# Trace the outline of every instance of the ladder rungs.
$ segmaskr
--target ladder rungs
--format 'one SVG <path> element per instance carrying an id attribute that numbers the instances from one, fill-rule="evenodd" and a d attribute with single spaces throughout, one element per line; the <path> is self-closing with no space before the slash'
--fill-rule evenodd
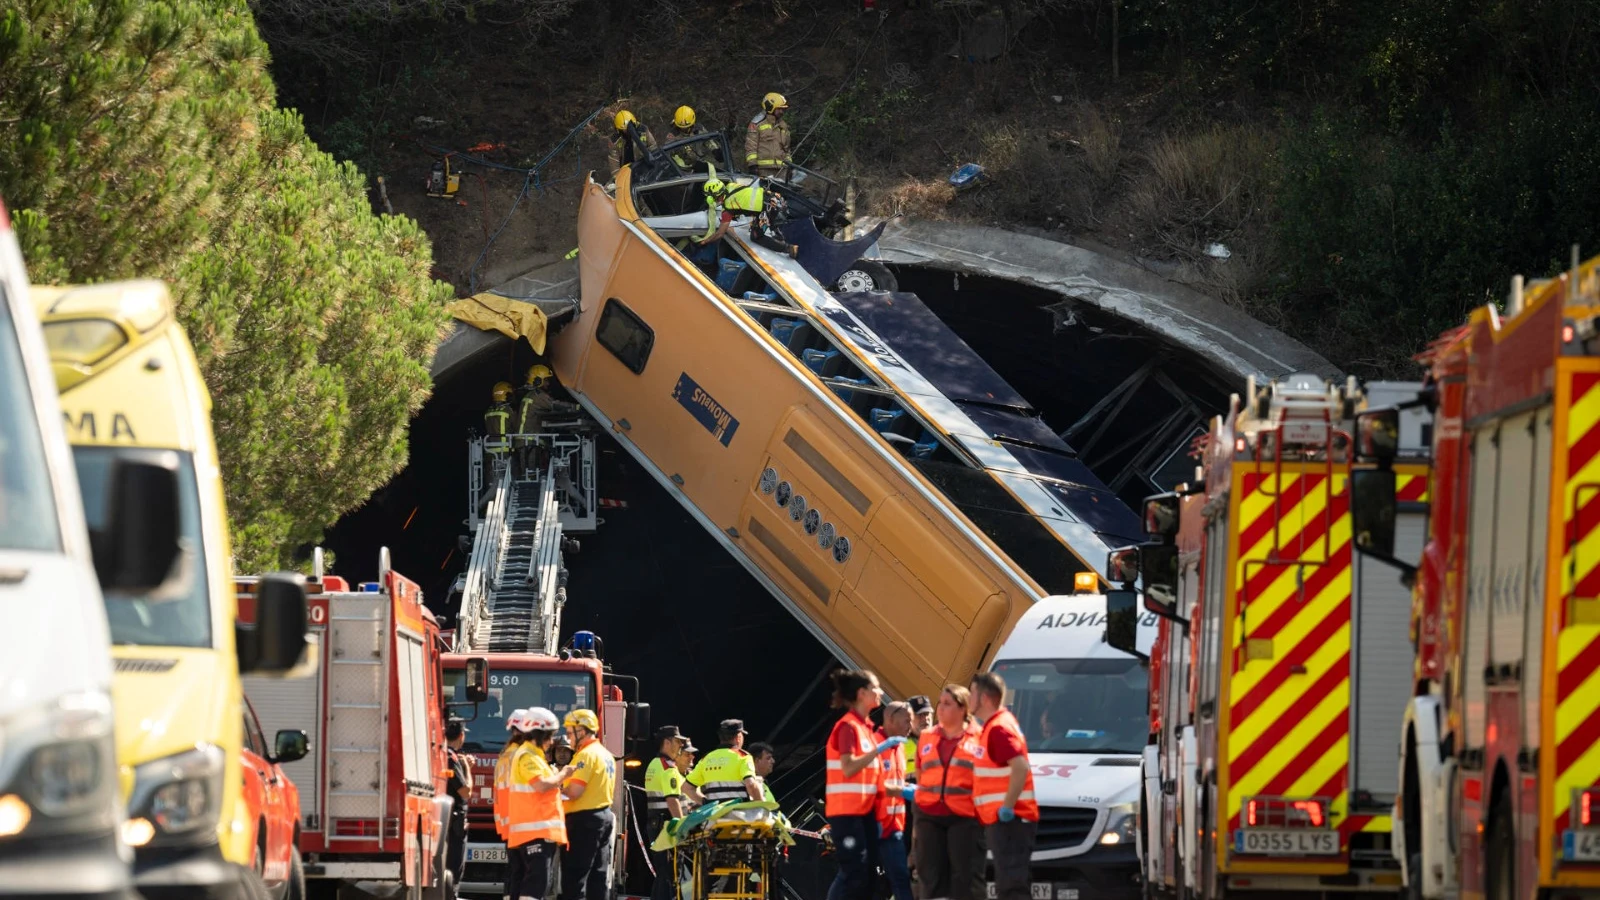
<path id="1" fill-rule="evenodd" d="M 329 703 L 331 709 L 382 709 L 381 704 L 373 703 Z"/>

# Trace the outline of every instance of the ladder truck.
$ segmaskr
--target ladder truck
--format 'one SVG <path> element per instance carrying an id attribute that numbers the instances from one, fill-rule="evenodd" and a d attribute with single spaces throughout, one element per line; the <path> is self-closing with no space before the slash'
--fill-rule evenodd
<path id="1" fill-rule="evenodd" d="M 1528 286 L 1514 278 L 1503 313 L 1491 304 L 1473 311 L 1465 325 L 1442 336 L 1424 357 L 1429 379 L 1419 401 L 1435 411 L 1433 507 L 1422 563 L 1415 575 L 1413 690 L 1399 736 L 1402 790 L 1394 802 L 1396 859 L 1403 864 L 1408 893 L 1420 898 L 1479 897 L 1495 899 L 1596 896 L 1600 887 L 1600 639 L 1600 399 L 1599 258 L 1580 265 L 1575 249 L 1569 272 Z M 1391 522 L 1404 496 L 1394 475 L 1396 408 L 1365 413 L 1359 427 L 1363 454 L 1376 465 L 1356 474 L 1354 514 L 1365 552 L 1380 560 L 1395 556 Z"/>
<path id="2" fill-rule="evenodd" d="M 1400 880 L 1390 857 L 1388 808 L 1397 764 L 1392 735 L 1404 699 L 1394 700 L 1394 669 L 1408 664 L 1403 598 L 1382 566 L 1374 577 L 1352 559 L 1349 496 L 1351 457 L 1350 419 L 1367 398 L 1352 380 L 1338 387 L 1314 375 L 1298 374 L 1258 387 L 1252 378 L 1244 398 L 1233 396 L 1228 416 L 1214 419 L 1202 447 L 1195 483 L 1145 501 L 1145 524 L 1154 540 L 1109 554 L 1108 572 L 1113 582 L 1143 581 L 1145 608 L 1164 618 L 1152 655 L 1151 738 L 1142 758 L 1145 883 L 1152 892 L 1207 898 L 1262 892 L 1394 891 Z M 1418 490 L 1426 483 L 1415 470 L 1407 489 Z M 1386 590 L 1363 589 L 1371 580 Z"/>
<path id="3" fill-rule="evenodd" d="M 344 579 L 323 573 L 320 549 L 314 553 L 313 573 L 307 586 L 309 630 L 317 665 L 313 676 L 294 680 L 245 678 L 245 691 L 266 730 L 299 729 L 307 732 L 312 753 L 282 767 L 300 789 L 301 809 L 298 842 L 310 894 L 327 895 L 349 888 L 384 896 L 403 890 L 408 896 L 447 900 L 455 894 L 445 863 L 446 834 L 452 801 L 444 789 L 446 693 L 442 683 L 441 655 L 447 648 L 416 584 L 391 569 L 387 548 L 380 551 L 378 581 L 351 587 Z M 488 672 L 483 658 L 464 662 L 460 701 L 486 700 Z M 240 578 L 236 585 L 241 611 L 253 608 L 258 578 Z"/>
<path id="4" fill-rule="evenodd" d="M 637 680 L 611 672 L 602 660 L 604 643 L 590 632 L 577 632 L 564 648 L 558 643 L 567 576 L 563 554 L 579 549 L 568 533 L 594 532 L 599 524 L 595 491 L 593 438 L 578 421 L 549 423 L 542 433 L 510 435 L 511 453 L 489 453 L 482 437 L 468 442 L 469 488 L 467 524 L 474 530 L 467 568 L 457 580 L 449 607 L 458 609 L 450 653 L 443 657 L 447 698 L 463 688 L 471 659 L 486 658 L 490 667 L 487 702 L 477 707 L 463 750 L 472 768 L 463 892 L 501 893 L 506 879 L 506 848 L 493 829 L 493 766 L 506 738 L 505 719 L 515 709 L 542 705 L 561 717 L 571 710 L 588 707 L 600 717 L 602 745 L 622 764 L 628 738 L 643 738 L 649 730 L 648 706 L 637 701 Z M 617 825 L 613 872 L 624 872 L 630 810 L 623 779 L 618 776 L 613 808 Z M 634 701 L 624 701 L 622 682 L 632 683 Z"/>

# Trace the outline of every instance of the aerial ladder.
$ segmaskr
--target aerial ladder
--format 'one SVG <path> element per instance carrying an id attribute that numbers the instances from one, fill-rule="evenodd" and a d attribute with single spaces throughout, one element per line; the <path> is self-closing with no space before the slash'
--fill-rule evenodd
<path id="1" fill-rule="evenodd" d="M 468 566 L 455 585 L 461 601 L 454 641 L 455 653 L 528 653 L 554 657 L 557 651 L 561 610 L 566 601 L 567 572 L 562 554 L 578 551 L 578 543 L 566 534 L 592 532 L 597 525 L 594 470 L 595 452 L 593 437 L 576 430 L 511 435 L 512 452 L 499 454 L 487 452 L 481 435 L 468 440 L 469 491 L 468 524 L 474 533 Z"/>

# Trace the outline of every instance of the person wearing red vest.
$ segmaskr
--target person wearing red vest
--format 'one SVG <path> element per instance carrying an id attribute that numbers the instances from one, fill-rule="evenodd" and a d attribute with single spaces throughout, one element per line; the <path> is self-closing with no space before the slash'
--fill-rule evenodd
<path id="1" fill-rule="evenodd" d="M 1031 900 L 1029 868 L 1039 816 L 1025 738 L 1013 714 L 1004 706 L 1005 682 L 998 673 L 988 672 L 973 676 L 970 687 L 975 714 L 982 724 L 974 774 L 974 802 L 994 864 L 996 900 Z"/>
<path id="2" fill-rule="evenodd" d="M 883 752 L 880 758 L 881 776 L 875 811 L 878 827 L 877 860 L 890 884 L 894 900 L 913 900 L 906 835 L 907 807 L 912 791 L 906 777 L 906 758 L 900 747 Z M 904 736 L 906 745 L 910 744 L 911 711 L 907 702 L 897 701 L 885 705 L 884 726 L 875 736 L 882 745 L 891 736 Z"/>
<path id="3" fill-rule="evenodd" d="M 564 814 L 560 789 L 562 782 L 576 771 L 570 764 L 557 771 L 548 763 L 547 754 L 562 724 L 551 711 L 542 707 L 533 707 L 514 714 L 507 724 L 525 739 L 513 757 L 507 778 L 508 788 L 506 838 L 509 857 L 518 874 L 517 887 L 512 896 L 518 900 L 544 900 L 549 895 L 557 845 L 567 845 Z"/>
<path id="4" fill-rule="evenodd" d="M 914 796 L 916 812 L 913 846 L 918 897 L 957 900 L 979 900 L 985 896 L 983 827 L 978 819 L 973 794 L 980 728 L 970 717 L 968 688 L 953 684 L 944 686 L 935 708 L 936 723 L 922 732 L 918 739 L 918 778 Z"/>
<path id="5" fill-rule="evenodd" d="M 881 691 L 876 675 L 862 670 L 840 671 L 833 673 L 834 707 L 846 709 L 826 743 L 826 768 L 825 809 L 838 863 L 838 873 L 827 894 L 827 900 L 869 900 L 872 886 L 870 861 L 876 846 L 877 825 L 875 813 L 881 775 L 880 756 L 887 750 L 897 750 L 906 738 L 890 738 L 878 744 L 868 717 L 881 703 Z"/>

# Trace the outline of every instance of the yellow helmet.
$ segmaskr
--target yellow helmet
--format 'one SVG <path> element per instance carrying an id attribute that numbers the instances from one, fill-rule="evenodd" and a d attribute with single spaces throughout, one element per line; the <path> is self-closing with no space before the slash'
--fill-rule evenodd
<path id="1" fill-rule="evenodd" d="M 583 727 L 592 734 L 598 734 L 599 728 L 599 720 L 593 711 L 581 708 L 573 710 L 566 714 L 564 721 L 564 727 Z"/>
<path id="2" fill-rule="evenodd" d="M 614 126 L 617 131 L 624 131 L 628 125 L 636 123 L 638 119 L 629 111 L 625 109 L 617 112 L 614 118 Z"/>
<path id="3" fill-rule="evenodd" d="M 687 129 L 693 127 L 696 121 L 695 111 L 686 104 L 677 108 L 674 115 L 674 125 L 680 129 Z"/>
<path id="4" fill-rule="evenodd" d="M 703 184 L 703 192 L 708 195 L 720 195 L 725 192 L 726 186 L 724 182 L 720 180 L 715 171 L 714 164 L 707 162 L 708 175 L 707 179 Z"/>
<path id="5" fill-rule="evenodd" d="M 502 402 L 508 399 L 512 391 L 512 387 L 508 382 L 502 381 L 495 384 L 492 390 L 493 399 L 498 402 Z"/>
<path id="6" fill-rule="evenodd" d="M 776 110 L 785 109 L 788 107 L 787 101 L 783 95 L 776 92 L 770 92 L 765 95 L 762 102 L 762 106 L 765 112 L 770 113 Z"/>
<path id="7" fill-rule="evenodd" d="M 526 382 L 529 385 L 540 386 L 546 381 L 553 378 L 553 371 L 548 367 L 542 364 L 537 364 L 529 368 L 526 377 Z"/>

